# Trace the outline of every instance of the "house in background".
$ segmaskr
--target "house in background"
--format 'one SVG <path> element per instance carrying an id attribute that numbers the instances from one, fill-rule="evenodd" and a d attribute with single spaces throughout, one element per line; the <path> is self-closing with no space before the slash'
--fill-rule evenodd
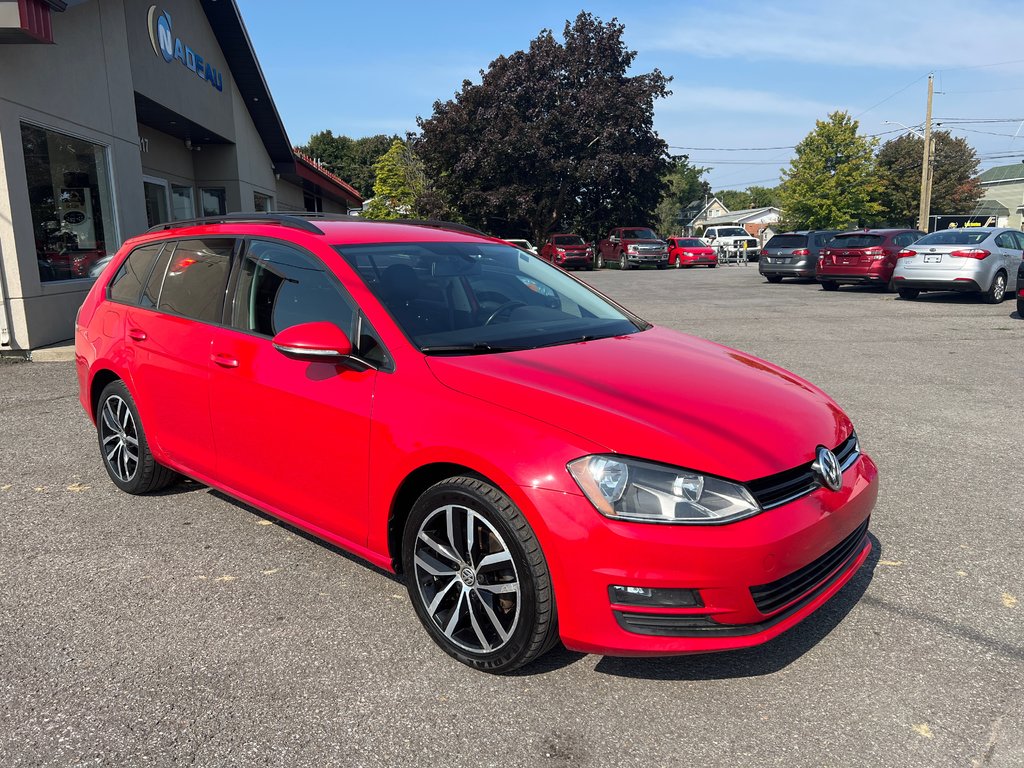
<path id="1" fill-rule="evenodd" d="M 705 197 L 693 201 L 680 211 L 679 222 L 682 228 L 682 233 L 686 235 L 693 235 L 697 229 L 705 227 L 709 218 L 729 213 L 728 208 L 716 197 Z"/>
<path id="2" fill-rule="evenodd" d="M 971 213 L 989 213 L 997 217 L 998 226 L 1008 226 L 1021 230 L 1024 219 L 1024 162 L 1015 164 L 995 167 L 983 172 L 979 178 L 984 195 L 978 206 L 978 210 Z"/>
<path id="3" fill-rule="evenodd" d="M 781 217 L 781 211 L 778 207 L 769 206 L 760 208 L 742 209 L 706 218 L 702 227 L 735 225 L 743 227 L 751 235 L 758 238 L 759 242 L 763 244 L 776 230 Z"/>

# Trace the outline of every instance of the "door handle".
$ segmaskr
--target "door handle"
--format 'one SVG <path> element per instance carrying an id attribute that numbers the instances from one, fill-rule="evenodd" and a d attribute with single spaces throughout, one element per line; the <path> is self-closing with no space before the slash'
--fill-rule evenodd
<path id="1" fill-rule="evenodd" d="M 239 362 L 237 359 L 221 353 L 211 355 L 211 359 L 213 363 L 223 368 L 233 369 L 239 367 Z"/>
<path id="2" fill-rule="evenodd" d="M 131 328 L 127 330 L 127 335 L 131 340 L 138 341 L 143 341 L 147 339 L 147 333 L 141 329 L 137 328 Z"/>

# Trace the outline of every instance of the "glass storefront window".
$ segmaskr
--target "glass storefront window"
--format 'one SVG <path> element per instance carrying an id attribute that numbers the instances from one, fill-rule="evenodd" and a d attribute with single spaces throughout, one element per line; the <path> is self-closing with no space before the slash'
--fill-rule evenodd
<path id="1" fill-rule="evenodd" d="M 117 247 L 106 152 L 106 147 L 22 122 L 21 130 L 37 260 L 40 278 L 43 282 L 88 278 L 91 266 Z"/>
<path id="2" fill-rule="evenodd" d="M 253 210 L 256 212 L 270 212 L 272 205 L 272 198 L 258 192 L 254 192 L 254 205 Z"/>
<path id="3" fill-rule="evenodd" d="M 206 187 L 200 189 L 201 200 L 203 212 L 203 216 L 219 216 L 226 214 L 226 190 L 223 188 L 214 188 Z"/>
<path id="4" fill-rule="evenodd" d="M 177 221 L 187 220 L 195 218 L 195 211 L 192 186 L 171 185 L 172 215 L 174 220 Z"/>
<path id="5" fill-rule="evenodd" d="M 160 179 L 144 179 L 143 183 L 148 225 L 150 227 L 165 223 L 169 220 L 168 198 L 167 183 Z"/>

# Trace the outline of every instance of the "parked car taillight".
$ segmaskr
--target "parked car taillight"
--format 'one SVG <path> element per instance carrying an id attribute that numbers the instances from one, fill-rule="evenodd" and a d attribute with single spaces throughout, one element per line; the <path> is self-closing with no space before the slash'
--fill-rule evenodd
<path id="1" fill-rule="evenodd" d="M 767 249 L 761 249 L 760 252 L 760 256 L 765 257 L 769 255 Z"/>
<path id="2" fill-rule="evenodd" d="M 952 257 L 978 259 L 979 260 L 983 259 L 990 255 L 989 251 L 984 249 L 976 248 L 974 249 L 967 249 L 954 251 L 950 254 Z"/>
<path id="3" fill-rule="evenodd" d="M 806 256 L 810 255 L 809 249 L 801 248 L 802 249 L 797 249 L 792 252 L 792 256 Z"/>
<path id="4" fill-rule="evenodd" d="M 912 258 L 916 256 L 917 252 L 913 250 L 909 249 L 902 249 L 897 255 L 897 259 L 908 258 Z"/>
<path id="5" fill-rule="evenodd" d="M 869 248 L 862 251 L 863 256 L 876 260 L 882 260 L 885 256 L 884 250 L 879 247 L 874 248 Z"/>

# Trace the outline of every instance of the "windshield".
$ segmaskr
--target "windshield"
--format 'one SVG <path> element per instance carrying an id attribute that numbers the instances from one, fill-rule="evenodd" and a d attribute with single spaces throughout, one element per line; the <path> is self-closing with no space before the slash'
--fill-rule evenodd
<path id="1" fill-rule="evenodd" d="M 585 245 L 585 241 L 579 235 L 567 235 L 563 236 L 558 236 L 553 238 L 554 245 L 571 246 L 581 246 Z"/>
<path id="2" fill-rule="evenodd" d="M 987 231 L 965 230 L 958 229 L 938 231 L 927 235 L 916 241 L 915 246 L 924 245 L 975 245 L 987 239 L 991 233 Z"/>
<path id="3" fill-rule="evenodd" d="M 845 249 L 851 249 L 875 247 L 881 246 L 885 243 L 885 238 L 879 235 L 861 234 L 851 234 L 849 235 L 839 235 L 833 238 L 829 243 L 830 248 Z"/>
<path id="4" fill-rule="evenodd" d="M 684 239 L 678 239 L 676 244 L 680 247 L 707 247 L 705 243 L 699 239 L 693 238 L 688 238 Z"/>
<path id="5" fill-rule="evenodd" d="M 624 312 L 575 279 L 534 256 L 508 246 L 489 243 L 441 243 L 429 242 L 336 246 L 340 252 L 415 345 L 426 354 L 477 354 L 525 349 L 635 333 L 650 326 Z"/>
<path id="6" fill-rule="evenodd" d="M 717 236 L 722 237 L 746 237 L 750 236 L 746 230 L 740 227 L 730 227 L 728 228 L 721 228 L 717 230 Z"/>
<path id="7" fill-rule="evenodd" d="M 622 239 L 640 239 L 657 240 L 658 238 L 656 234 L 650 229 L 644 228 L 638 228 L 634 229 L 624 229 L 622 232 Z"/>
<path id="8" fill-rule="evenodd" d="M 808 240 L 807 235 L 784 234 L 772 237 L 767 243 L 766 248 L 801 248 L 806 247 Z"/>

